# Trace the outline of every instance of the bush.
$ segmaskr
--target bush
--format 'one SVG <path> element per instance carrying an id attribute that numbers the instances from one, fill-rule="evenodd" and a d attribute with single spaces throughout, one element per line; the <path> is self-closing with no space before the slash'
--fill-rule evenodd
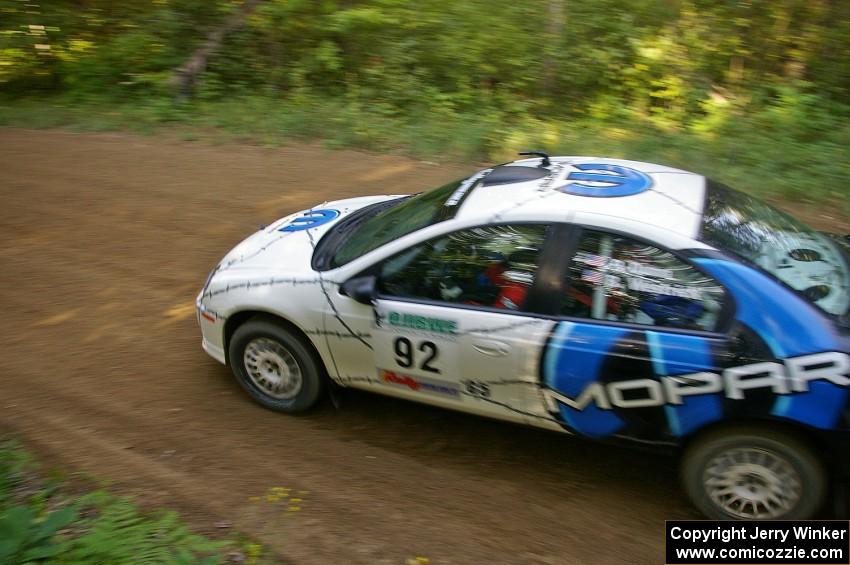
<path id="1" fill-rule="evenodd" d="M 79 564 L 128 563 L 149 564 L 210 564 L 219 562 L 222 551 L 233 543 L 225 541 L 214 541 L 191 533 L 174 512 L 143 512 L 128 499 L 114 496 L 103 491 L 96 491 L 80 496 L 62 496 L 56 483 L 42 481 L 26 454 L 11 442 L 0 442 L 0 563 L 37 563 L 41 562 Z"/>

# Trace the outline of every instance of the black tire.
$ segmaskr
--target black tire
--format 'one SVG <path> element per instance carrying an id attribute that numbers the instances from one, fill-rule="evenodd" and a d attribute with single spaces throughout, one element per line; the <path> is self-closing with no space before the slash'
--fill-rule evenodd
<path id="1" fill-rule="evenodd" d="M 811 518 L 823 505 L 828 489 L 828 478 L 821 461 L 799 436 L 794 434 L 753 426 L 742 426 L 709 432 L 695 440 L 686 450 L 682 459 L 681 470 L 683 485 L 693 504 L 709 518 L 742 520 L 761 518 L 799 520 Z M 771 491 L 770 485 L 780 485 L 777 498 L 770 498 L 771 509 L 758 501 L 764 500 L 763 494 Z M 733 494 L 723 494 L 733 482 L 736 486 Z M 747 500 L 747 494 L 751 502 L 743 506 L 734 499 Z M 767 516 L 755 516 L 757 507 L 762 514 L 776 514 Z M 727 482 L 718 477 L 728 477 Z M 765 475 L 769 470 L 773 475 Z"/>
<path id="2" fill-rule="evenodd" d="M 303 412 L 313 407 L 321 397 L 325 384 L 325 373 L 322 365 L 310 345 L 305 343 L 302 338 L 269 317 L 254 317 L 237 328 L 231 338 L 228 351 L 231 370 L 239 383 L 255 401 L 265 407 L 279 412 L 294 413 Z M 253 377 L 245 362 L 245 350 L 253 343 L 252 353 L 262 346 L 273 360 L 275 355 L 285 360 L 294 362 L 300 374 L 300 386 L 281 394 L 287 394 L 285 398 L 277 397 L 269 391 L 271 382 L 263 381 L 270 385 L 266 388 Z M 293 367 L 282 362 L 283 367 Z M 294 371 L 288 371 L 287 375 L 294 374 Z M 291 358 L 287 357 L 284 352 L 288 352 Z M 253 370 L 255 374 L 257 370 L 255 365 Z M 277 344 L 278 348 L 271 344 Z"/>

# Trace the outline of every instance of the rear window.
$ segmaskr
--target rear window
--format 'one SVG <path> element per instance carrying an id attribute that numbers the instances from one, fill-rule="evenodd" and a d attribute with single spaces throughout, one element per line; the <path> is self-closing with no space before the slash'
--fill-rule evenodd
<path id="1" fill-rule="evenodd" d="M 716 248 L 736 255 L 760 267 L 796 291 L 828 314 L 842 316 L 846 314 L 850 305 L 850 277 L 845 254 L 838 243 L 826 235 L 816 231 L 783 212 L 762 201 L 718 183 L 709 180 L 706 207 L 703 218 L 702 239 Z"/>

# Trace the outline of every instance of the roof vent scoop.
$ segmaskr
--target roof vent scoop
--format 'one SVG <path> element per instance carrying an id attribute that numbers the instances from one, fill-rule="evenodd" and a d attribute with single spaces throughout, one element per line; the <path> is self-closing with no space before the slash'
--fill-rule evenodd
<path id="1" fill-rule="evenodd" d="M 541 162 L 540 167 L 549 167 L 551 164 L 550 158 L 548 154 L 542 151 L 526 151 L 528 152 L 523 152 L 517 153 L 521 156 L 536 156 L 541 157 Z"/>
<path id="2" fill-rule="evenodd" d="M 490 186 L 511 184 L 525 182 L 539 179 L 548 175 L 549 170 L 537 167 L 519 166 L 501 165 L 494 168 L 482 181 L 482 186 Z"/>

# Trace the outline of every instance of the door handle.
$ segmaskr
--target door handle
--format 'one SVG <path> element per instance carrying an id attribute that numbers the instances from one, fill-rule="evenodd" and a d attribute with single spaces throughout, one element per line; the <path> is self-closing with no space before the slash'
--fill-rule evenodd
<path id="1" fill-rule="evenodd" d="M 494 340 L 482 340 L 473 342 L 472 347 L 477 351 L 483 354 L 496 357 L 500 356 L 504 356 L 508 354 L 510 350 L 510 346 L 506 343 Z"/>

